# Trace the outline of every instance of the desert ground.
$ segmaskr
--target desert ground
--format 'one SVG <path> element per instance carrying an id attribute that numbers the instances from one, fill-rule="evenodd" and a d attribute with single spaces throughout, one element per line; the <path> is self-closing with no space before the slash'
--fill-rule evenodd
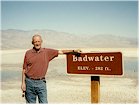
<path id="1" fill-rule="evenodd" d="M 91 96 L 90 98 L 91 92 L 91 79 L 90 81 L 91 75 L 67 74 L 66 65 L 66 56 L 64 55 L 60 55 L 60 56 L 56 58 L 51 62 L 50 63 L 47 75 L 46 74 L 48 97 L 48 102 L 51 104 L 90 104 L 91 102 Z M 88 52 L 116 51 L 120 51 L 123 53 L 124 63 L 128 61 L 129 60 L 131 61 L 135 61 L 134 66 L 132 63 L 132 69 L 134 70 L 128 70 L 129 66 L 129 64 L 124 66 L 124 72 L 123 76 L 100 76 L 100 102 L 98 103 L 105 104 L 107 103 L 112 104 L 135 104 L 139 102 L 139 94 L 138 87 L 139 89 L 138 78 L 138 63 L 137 65 L 138 59 L 138 49 L 133 48 L 129 49 L 124 48 L 124 49 L 120 48 L 116 49 L 112 49 L 84 49 L 81 51 Z M 21 97 L 22 93 L 21 88 L 20 90 L 21 82 L 21 76 L 22 66 L 24 55 L 26 50 L 1 50 L 1 81 L 0 97 L 1 101 L 0 103 L 25 103 L 25 99 Z"/>

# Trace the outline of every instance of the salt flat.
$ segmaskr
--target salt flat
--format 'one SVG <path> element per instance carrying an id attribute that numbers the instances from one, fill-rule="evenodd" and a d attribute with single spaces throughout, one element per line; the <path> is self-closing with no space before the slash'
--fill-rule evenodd
<path id="1" fill-rule="evenodd" d="M 26 51 L 25 49 L 20 50 L 20 49 L 18 50 L 2 50 L 0 51 L 1 53 L 1 59 L 2 59 L 1 63 L 3 64 L 7 64 L 10 63 L 8 64 L 19 63 L 23 63 L 24 55 Z M 84 52 L 91 52 L 93 53 L 96 52 L 122 52 L 123 56 L 126 57 L 138 57 L 138 48 L 80 48 L 84 54 Z M 55 59 L 58 59 L 63 58 L 66 56 L 62 55 L 58 55 L 60 56 Z M 77 48 L 68 48 L 71 49 L 79 49 Z M 69 49 L 67 48 L 61 48 L 64 49 Z M 60 50 L 59 48 L 58 50 Z"/>
<path id="2" fill-rule="evenodd" d="M 78 104 L 76 103 L 83 104 L 90 104 L 90 99 L 91 101 L 90 94 L 90 75 L 75 75 L 67 74 L 66 67 L 66 56 L 64 55 L 58 55 L 60 56 L 56 58 L 51 62 L 50 63 L 47 75 L 46 74 L 48 93 L 48 100 L 50 104 L 55 104 L 53 103 L 62 104 Z M 26 50 L 2 50 L 1 53 L 1 58 L 2 56 L 1 63 L 1 74 L 2 76 L 0 93 L 1 93 L 0 99 L 1 97 L 1 103 L 25 103 L 25 99 L 21 97 L 22 92 L 20 88 L 21 84 L 21 77 L 22 65 L 24 57 Z M 131 104 L 138 103 L 138 77 L 130 78 L 132 77 L 118 76 L 100 76 L 100 102 L 101 104 L 110 103 L 115 103 L 122 104 L 129 103 Z M 113 51 L 122 51 L 122 52 L 124 56 L 122 57 L 138 57 L 138 49 L 134 48 L 121 49 L 121 48 L 115 49 L 117 48 L 111 49 L 86 49 L 82 48 L 83 52 L 92 52 Z M 126 68 L 124 68 L 126 72 L 124 73 L 128 73 L 127 72 Z M 134 73 L 136 72 L 131 72 Z"/>
<path id="3" fill-rule="evenodd" d="M 48 100 L 50 104 L 79 104 L 90 104 L 90 99 L 91 101 L 90 94 L 90 77 L 85 76 L 81 77 L 65 76 L 59 76 L 61 77 L 51 78 L 47 80 L 48 94 Z M 109 103 L 116 103 L 120 104 L 131 103 L 138 103 L 138 85 L 134 79 L 124 78 L 111 78 L 101 77 L 100 84 L 100 103 L 104 103 L 102 104 Z M 9 82 L 2 82 L 1 85 L 2 83 L 1 97 L 2 103 L 25 103 L 25 102 L 24 98 L 21 97 L 22 93 L 20 89 L 21 82 L 19 81 L 13 81 Z"/>

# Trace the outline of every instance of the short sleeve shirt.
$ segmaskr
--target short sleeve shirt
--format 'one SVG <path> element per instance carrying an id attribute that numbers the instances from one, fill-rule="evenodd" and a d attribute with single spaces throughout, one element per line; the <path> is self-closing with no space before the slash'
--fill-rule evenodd
<path id="1" fill-rule="evenodd" d="M 24 60 L 23 69 L 25 69 L 25 74 L 30 77 L 33 78 L 38 78 L 45 77 L 48 67 L 50 61 L 54 58 L 58 56 L 58 50 L 46 48 L 41 48 L 39 52 L 36 52 L 35 49 L 28 50 L 25 55 Z"/>

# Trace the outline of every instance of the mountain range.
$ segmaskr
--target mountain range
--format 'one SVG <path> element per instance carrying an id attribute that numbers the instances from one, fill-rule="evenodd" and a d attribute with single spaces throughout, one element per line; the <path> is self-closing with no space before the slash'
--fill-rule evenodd
<path id="1" fill-rule="evenodd" d="M 28 49 L 32 48 L 31 39 L 32 41 L 32 36 L 35 34 L 41 34 L 43 41 L 43 47 L 54 48 L 134 48 L 138 47 L 138 39 L 136 38 L 123 37 L 114 35 L 77 35 L 64 32 L 60 32 L 53 30 L 46 30 L 48 29 L 40 30 L 30 30 L 30 31 L 11 29 L 7 29 L 9 30 L 1 30 L 1 46 L 2 50 L 11 49 Z"/>

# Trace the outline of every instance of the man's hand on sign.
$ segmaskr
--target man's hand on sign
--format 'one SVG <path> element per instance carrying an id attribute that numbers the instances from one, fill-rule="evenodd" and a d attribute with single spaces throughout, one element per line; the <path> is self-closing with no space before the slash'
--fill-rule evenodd
<path id="1" fill-rule="evenodd" d="M 73 50 L 73 52 L 81 53 L 82 51 L 79 49 L 75 49 L 77 50 Z"/>
<path id="2" fill-rule="evenodd" d="M 75 50 L 73 50 L 72 54 L 76 55 L 78 58 L 80 56 L 82 51 L 79 49 Z"/>

